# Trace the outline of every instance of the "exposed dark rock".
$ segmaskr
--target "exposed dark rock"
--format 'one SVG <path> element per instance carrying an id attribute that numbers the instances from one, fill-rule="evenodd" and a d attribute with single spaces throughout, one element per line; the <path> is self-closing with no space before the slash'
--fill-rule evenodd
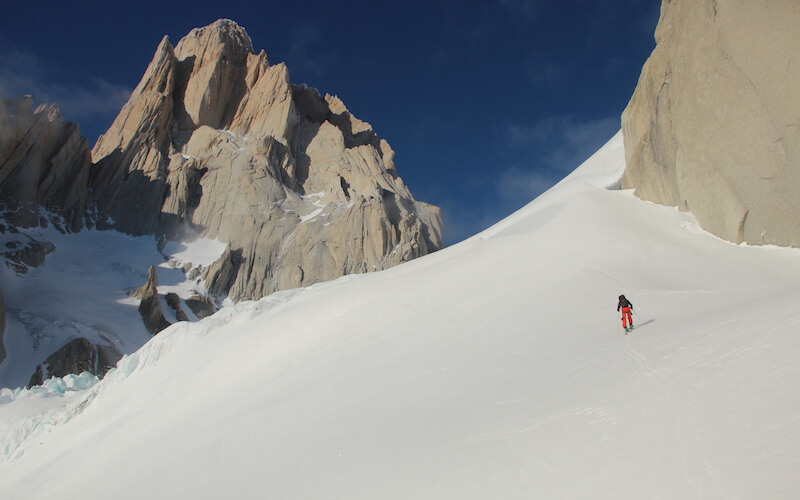
<path id="1" fill-rule="evenodd" d="M 174 310 L 176 317 L 178 321 L 189 321 L 189 319 L 185 312 L 182 309 L 180 305 L 180 298 L 177 294 L 173 293 L 168 293 L 165 298 L 167 303 L 170 308 Z"/>
<path id="2" fill-rule="evenodd" d="M 210 293 L 216 296 L 221 296 L 228 290 L 238 271 L 241 261 L 241 250 L 231 250 L 229 246 L 221 257 L 206 270 L 205 274 Z"/>
<path id="3" fill-rule="evenodd" d="M 55 246 L 50 241 L 41 241 L 30 239 L 25 243 L 11 242 L 5 246 L 10 249 L 1 254 L 7 259 L 7 264 L 16 272 L 21 274 L 27 272 L 29 268 L 41 266 L 44 262 L 46 256 L 55 250 Z"/>
<path id="4" fill-rule="evenodd" d="M 133 296 L 140 299 L 139 312 L 141 315 L 146 328 L 151 334 L 156 334 L 171 325 L 164 316 L 158 296 L 157 287 L 157 276 L 155 266 L 150 265 L 148 281 L 133 293 Z"/>
<path id="5" fill-rule="evenodd" d="M 207 297 L 199 296 L 195 296 L 189 298 L 185 301 L 187 305 L 197 317 L 201 319 L 213 315 L 216 309 L 212 301 Z"/>
<path id="6" fill-rule="evenodd" d="M 63 346 L 57 351 L 48 357 L 44 363 L 37 366 L 36 371 L 31 378 L 28 387 L 42 384 L 47 378 L 56 377 L 63 377 L 70 374 L 79 374 L 85 371 L 102 378 L 111 368 L 115 367 L 118 361 L 122 358 L 122 354 L 114 347 L 107 345 L 95 345 L 84 337 L 74 339 Z"/>

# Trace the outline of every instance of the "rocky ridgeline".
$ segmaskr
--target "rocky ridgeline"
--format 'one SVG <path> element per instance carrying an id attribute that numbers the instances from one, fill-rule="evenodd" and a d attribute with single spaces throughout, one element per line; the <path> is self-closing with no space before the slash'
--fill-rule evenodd
<path id="1" fill-rule="evenodd" d="M 203 275 L 214 295 L 251 300 L 281 289 L 303 286 L 348 274 L 381 270 L 442 248 L 441 220 L 438 208 L 416 201 L 395 170 L 393 150 L 385 140 L 379 139 L 369 124 L 355 118 L 337 97 L 322 96 L 314 89 L 291 84 L 285 64 L 270 66 L 263 51 L 255 55 L 246 30 L 230 20 L 222 20 L 191 32 L 174 47 L 165 36 L 143 78 L 108 131 L 100 137 L 91 153 L 76 124 L 62 122 L 56 106 L 41 106 L 32 111 L 30 97 L 0 102 L 0 191 L 4 205 L 14 204 L 8 224 L 30 226 L 40 223 L 39 209 L 45 208 L 64 217 L 70 230 L 80 229 L 84 222 L 102 229 L 115 229 L 135 235 L 149 234 L 174 239 L 202 236 L 229 243 L 228 252 Z"/>
<path id="2" fill-rule="evenodd" d="M 88 185 L 91 157 L 88 141 L 81 135 L 77 124 L 63 121 L 57 106 L 42 104 L 33 110 L 31 96 L 7 100 L 0 96 L 0 203 L 14 209 L 5 212 L 3 218 L 8 224 L 28 227 L 41 224 L 40 208 L 61 214 L 67 225 L 66 230 L 76 230 L 82 227 L 89 194 Z"/>
<path id="3" fill-rule="evenodd" d="M 248 33 L 234 22 L 223 20 L 193 31 L 173 47 L 165 37 L 141 81 L 108 132 L 100 137 L 92 152 L 94 165 L 91 180 L 99 224 L 135 234 L 155 234 L 180 239 L 187 226 L 195 233 L 230 243 L 228 252 L 203 274 L 211 291 L 218 296 L 226 294 L 235 299 L 256 299 L 278 290 L 302 286 L 348 274 L 380 270 L 437 250 L 442 246 L 439 209 L 416 201 L 395 171 L 394 153 L 387 142 L 378 138 L 370 125 L 353 117 L 340 100 L 303 86 L 291 85 L 285 64 L 270 66 L 263 51 L 255 55 Z"/>
<path id="4" fill-rule="evenodd" d="M 201 270 L 211 296 L 165 297 L 179 320 L 186 317 L 182 303 L 200 318 L 213 312 L 212 298 L 257 299 L 278 290 L 299 287 L 349 274 L 382 270 L 442 248 L 440 209 L 415 200 L 395 170 L 393 149 L 364 122 L 355 118 L 338 98 L 290 82 L 285 64 L 270 65 L 264 52 L 256 53 L 245 30 L 233 21 L 222 20 L 191 32 L 174 47 L 165 36 L 126 105 L 92 151 L 74 123 L 63 122 L 55 105 L 33 107 L 30 96 L 0 102 L 0 231 L 17 234 L 2 251 L 7 264 L 19 275 L 43 263 L 47 254 L 55 250 L 49 242 L 33 241 L 15 228 L 57 223 L 63 232 L 77 231 L 86 226 L 184 241 L 198 237 L 217 239 L 228 245 L 219 261 Z M 74 367 L 106 367 L 114 357 L 96 346 L 70 342 L 62 348 L 62 354 L 40 366 L 33 380 Z M 159 304 L 155 277 L 154 273 L 142 289 L 142 316 L 152 334 L 168 325 Z M 0 328 L 0 362 L 5 355 Z"/>
<path id="5" fill-rule="evenodd" d="M 729 241 L 800 247 L 800 123 L 800 63 L 795 59 L 800 51 L 800 3 L 793 1 L 755 2 L 724 0 L 668 1 L 663 2 L 656 34 L 657 46 L 643 68 L 636 90 L 622 117 L 627 166 L 622 187 L 633 187 L 640 198 L 692 211 L 703 228 Z"/>

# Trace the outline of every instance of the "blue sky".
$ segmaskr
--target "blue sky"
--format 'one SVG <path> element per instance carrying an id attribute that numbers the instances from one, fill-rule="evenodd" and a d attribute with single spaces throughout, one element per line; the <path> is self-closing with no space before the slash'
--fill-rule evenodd
<path id="1" fill-rule="evenodd" d="M 74 2 L 44 0 L 37 2 L 4 2 L 0 30 L 0 93 L 6 98 L 32 93 L 36 102 L 58 102 L 66 120 L 78 122 L 91 144 L 107 128 L 139 80 L 164 34 L 175 44 L 188 32 L 223 17 L 235 20 L 249 32 L 256 51 L 264 49 L 271 63 L 286 62 L 293 83 L 303 83 L 341 98 L 354 115 L 370 124 L 395 149 L 397 170 L 416 198 L 442 207 L 447 244 L 454 243 L 509 215 L 569 173 L 619 129 L 620 115 L 634 90 L 642 65 L 654 47 L 653 33 L 658 17 L 660 0 L 529 0 L 362 2 L 272 1 Z"/>

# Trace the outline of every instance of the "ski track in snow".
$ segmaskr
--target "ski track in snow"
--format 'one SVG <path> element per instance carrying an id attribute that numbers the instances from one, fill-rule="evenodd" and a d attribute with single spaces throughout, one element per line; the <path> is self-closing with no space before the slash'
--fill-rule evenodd
<path id="1" fill-rule="evenodd" d="M 625 355 L 635 362 L 639 367 L 642 374 L 651 378 L 659 375 L 658 372 L 653 369 L 648 361 L 647 357 L 632 347 L 631 342 L 631 336 L 630 334 L 624 335 L 623 348 Z"/>

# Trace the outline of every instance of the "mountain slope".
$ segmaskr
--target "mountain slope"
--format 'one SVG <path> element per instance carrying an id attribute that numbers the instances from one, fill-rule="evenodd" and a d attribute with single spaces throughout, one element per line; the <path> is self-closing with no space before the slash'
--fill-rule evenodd
<path id="1" fill-rule="evenodd" d="M 10 422 L 27 405 L 48 406 L 31 393 L 0 393 L 1 448 L 6 450 L 0 464 L 5 489 L 19 499 L 112 495 L 116 498 L 523 498 L 792 498 L 800 448 L 797 422 L 800 342 L 795 332 L 800 321 L 800 253 L 786 248 L 733 246 L 700 230 L 691 215 L 636 199 L 631 192 L 605 189 L 619 183 L 624 160 L 619 134 L 564 181 L 503 222 L 461 244 L 383 272 L 349 277 L 231 306 L 195 324 L 179 323 L 162 332 L 92 389 L 49 398 L 55 404 L 41 417 Z M 638 328 L 627 336 L 620 333 L 615 305 L 618 294 L 625 293 L 636 307 Z"/>

